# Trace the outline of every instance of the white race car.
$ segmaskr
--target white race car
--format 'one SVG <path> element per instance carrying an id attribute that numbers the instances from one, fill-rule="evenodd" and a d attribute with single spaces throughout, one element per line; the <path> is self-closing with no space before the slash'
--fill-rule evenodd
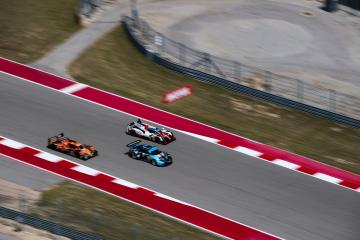
<path id="1" fill-rule="evenodd" d="M 139 137 L 147 139 L 151 141 L 159 143 L 164 145 L 176 140 L 176 138 L 172 132 L 163 128 L 161 129 L 142 122 L 139 118 L 138 120 L 128 124 L 127 128 L 126 133 L 130 135 Z"/>

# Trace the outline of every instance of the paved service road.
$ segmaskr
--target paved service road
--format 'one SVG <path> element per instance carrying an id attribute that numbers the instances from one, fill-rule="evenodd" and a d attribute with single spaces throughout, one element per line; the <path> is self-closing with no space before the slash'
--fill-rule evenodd
<path id="1" fill-rule="evenodd" d="M 0 135 L 48 151 L 45 146 L 47 137 L 62 132 L 82 142 L 95 145 L 101 155 L 84 163 L 76 158 L 72 160 L 171 196 L 270 233 L 287 239 L 354 240 L 360 236 L 360 197 L 359 193 L 292 171 L 180 133 L 176 133 L 178 140 L 162 148 L 174 156 L 174 164 L 165 168 L 157 168 L 143 162 L 133 160 L 124 154 L 126 150 L 125 145 L 136 138 L 124 134 L 126 124 L 135 119 L 133 117 L 30 83 L 0 73 Z M 52 152 L 63 157 L 61 153 Z"/>

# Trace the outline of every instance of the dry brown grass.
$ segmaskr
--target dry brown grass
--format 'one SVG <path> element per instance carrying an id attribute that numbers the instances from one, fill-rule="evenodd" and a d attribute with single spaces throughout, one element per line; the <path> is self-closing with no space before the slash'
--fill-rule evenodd
<path id="1" fill-rule="evenodd" d="M 1 0 L 0 3 L 0 56 L 24 63 L 27 63 L 35 60 L 42 56 L 55 46 L 63 41 L 80 28 L 74 20 L 74 10 L 79 2 L 79 0 Z"/>

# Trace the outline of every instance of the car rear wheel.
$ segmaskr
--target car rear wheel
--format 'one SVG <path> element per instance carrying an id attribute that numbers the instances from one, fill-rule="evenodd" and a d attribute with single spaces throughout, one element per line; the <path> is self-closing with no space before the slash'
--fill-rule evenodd
<path id="1" fill-rule="evenodd" d="M 157 165 L 155 160 L 152 160 L 151 163 L 153 166 L 157 166 Z"/>
<path id="2" fill-rule="evenodd" d="M 50 143 L 47 147 L 50 149 L 55 149 L 55 145 L 51 144 Z"/>
<path id="3" fill-rule="evenodd" d="M 162 144 L 164 144 L 166 140 L 163 138 L 158 138 L 158 139 L 157 143 Z"/>
<path id="4" fill-rule="evenodd" d="M 128 155 L 132 158 L 138 160 L 140 160 L 140 155 L 133 152 L 132 152 Z"/>

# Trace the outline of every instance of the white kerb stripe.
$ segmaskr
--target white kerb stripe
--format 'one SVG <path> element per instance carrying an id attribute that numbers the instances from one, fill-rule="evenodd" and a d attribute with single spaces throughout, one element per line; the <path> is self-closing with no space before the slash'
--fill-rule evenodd
<path id="1" fill-rule="evenodd" d="M 301 166 L 284 160 L 278 159 L 275 160 L 271 161 L 273 163 L 280 166 L 290 169 L 295 170 L 299 168 Z"/>
<path id="2" fill-rule="evenodd" d="M 241 146 L 234 148 L 234 150 L 242 153 L 248 155 L 255 157 L 260 157 L 258 156 L 262 155 L 262 153 L 251 149 L 244 147 L 239 147 Z"/>
<path id="3" fill-rule="evenodd" d="M 88 175 L 95 176 L 99 174 L 100 172 L 92 168 L 87 167 L 82 165 L 77 165 L 79 166 L 76 166 L 70 169 L 77 171 Z"/>
<path id="4" fill-rule="evenodd" d="M 182 201 L 166 195 L 164 194 L 159 193 L 155 193 L 154 195 L 168 200 L 180 203 L 186 205 L 190 205 Z"/>
<path id="5" fill-rule="evenodd" d="M 342 180 L 328 175 L 321 173 L 317 173 L 313 174 L 313 176 L 319 179 L 333 183 L 338 183 L 342 181 Z"/>
<path id="6" fill-rule="evenodd" d="M 4 139 L 0 141 L 0 144 L 4 145 L 8 147 L 10 147 L 16 149 L 20 149 L 26 147 L 26 145 L 15 141 L 13 140 L 8 139 Z"/>
<path id="7" fill-rule="evenodd" d="M 82 89 L 86 87 L 87 87 L 87 85 L 80 83 L 76 83 L 72 85 L 71 85 L 60 90 L 61 92 L 69 94 L 73 93 Z"/>
<path id="8" fill-rule="evenodd" d="M 189 132 L 176 129 L 178 131 L 193 137 L 209 142 L 214 143 L 218 143 L 220 140 L 213 138 L 205 136 L 200 135 L 193 133 Z"/>
<path id="9" fill-rule="evenodd" d="M 55 155 L 49 153 L 43 152 L 41 152 L 35 155 L 35 156 L 39 158 L 43 159 L 47 161 L 54 162 L 58 162 L 62 160 L 63 159 Z"/>
<path id="10" fill-rule="evenodd" d="M 355 190 L 358 192 L 360 192 L 360 187 L 359 187 Z"/>
<path id="11" fill-rule="evenodd" d="M 122 179 L 117 178 L 117 179 L 112 180 L 112 182 L 122 185 L 126 186 L 127 187 L 135 189 L 140 187 L 139 186 L 135 184 Z"/>

